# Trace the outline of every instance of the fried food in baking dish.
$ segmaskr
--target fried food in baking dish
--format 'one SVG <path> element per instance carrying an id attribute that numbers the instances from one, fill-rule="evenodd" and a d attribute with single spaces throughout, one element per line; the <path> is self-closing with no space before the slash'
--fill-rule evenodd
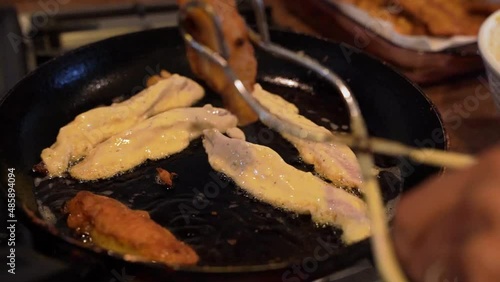
<path id="1" fill-rule="evenodd" d="M 336 185 L 344 187 L 360 188 L 362 180 L 361 170 L 355 154 L 347 145 L 336 142 L 317 142 L 309 140 L 305 140 L 278 130 L 279 133 L 297 149 L 303 161 L 314 166 L 316 172 L 331 181 Z M 280 96 L 267 91 L 257 84 L 253 94 L 254 98 L 271 112 L 280 118 L 286 120 L 303 128 L 312 128 L 329 133 L 329 130 L 316 124 L 299 113 L 299 109 L 293 104 L 287 101 Z"/>
<path id="2" fill-rule="evenodd" d="M 154 261 L 168 265 L 192 265 L 198 263 L 199 257 L 191 247 L 180 241 L 169 231 L 154 222 L 146 211 L 133 210 L 116 200 L 85 191 L 81 191 L 65 205 L 65 210 L 69 215 L 67 221 L 68 226 L 80 234 L 89 234 L 94 244 L 101 247 L 118 253 L 138 256 L 148 260 Z"/>

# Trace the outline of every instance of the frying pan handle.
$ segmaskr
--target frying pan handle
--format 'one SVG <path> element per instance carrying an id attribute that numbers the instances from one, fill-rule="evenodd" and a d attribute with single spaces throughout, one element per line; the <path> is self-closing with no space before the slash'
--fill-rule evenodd
<path id="1" fill-rule="evenodd" d="M 3 99 L 8 90 L 14 86 L 27 72 L 26 55 L 26 50 L 23 33 L 21 31 L 17 16 L 17 11 L 11 7 L 0 7 L 0 38 L 6 39 L 5 44 L 0 44 L 0 101 Z"/>

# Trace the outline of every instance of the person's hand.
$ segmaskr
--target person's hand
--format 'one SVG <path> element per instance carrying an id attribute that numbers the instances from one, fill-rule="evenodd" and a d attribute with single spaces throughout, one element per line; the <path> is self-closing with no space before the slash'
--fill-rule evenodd
<path id="1" fill-rule="evenodd" d="M 481 155 L 477 165 L 460 171 L 447 172 L 444 176 L 434 178 L 404 196 L 398 205 L 393 232 L 396 251 L 405 270 L 410 277 L 416 281 L 454 282 L 471 281 L 500 281 L 500 146 Z"/>

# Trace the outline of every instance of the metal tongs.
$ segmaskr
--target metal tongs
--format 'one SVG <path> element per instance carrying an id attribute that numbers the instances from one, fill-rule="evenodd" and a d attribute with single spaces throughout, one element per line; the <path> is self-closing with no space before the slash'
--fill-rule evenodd
<path id="1" fill-rule="evenodd" d="M 261 49 L 274 55 L 302 66 L 316 73 L 337 88 L 343 97 L 349 110 L 351 134 L 341 134 L 333 132 L 317 131 L 311 131 L 276 116 L 258 102 L 247 89 L 228 64 L 229 52 L 225 42 L 220 20 L 211 6 L 200 0 L 194 0 L 181 7 L 179 15 L 179 28 L 186 43 L 202 56 L 223 69 L 225 74 L 251 108 L 255 111 L 262 122 L 278 132 L 285 132 L 301 138 L 319 142 L 335 142 L 344 143 L 355 151 L 361 168 L 363 180 L 363 187 L 372 223 L 372 248 L 375 255 L 376 264 L 382 278 L 386 281 L 407 281 L 394 252 L 387 225 L 387 219 L 377 179 L 373 172 L 374 162 L 373 153 L 394 156 L 405 156 L 417 162 L 430 165 L 457 168 L 467 167 L 475 163 L 474 157 L 457 153 L 446 152 L 439 150 L 414 148 L 394 141 L 370 137 L 367 128 L 356 99 L 347 85 L 338 75 L 309 56 L 291 51 L 271 42 L 263 0 L 251 0 L 257 21 L 258 33 L 251 28 L 247 26 L 251 41 Z M 200 10 L 210 18 L 215 30 L 220 53 L 213 50 L 197 41 L 185 28 L 189 14 L 194 10 Z"/>

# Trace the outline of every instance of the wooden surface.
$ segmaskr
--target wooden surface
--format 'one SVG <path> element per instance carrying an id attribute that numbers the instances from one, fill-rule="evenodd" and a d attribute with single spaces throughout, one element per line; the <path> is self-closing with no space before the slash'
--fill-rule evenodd
<path id="1" fill-rule="evenodd" d="M 470 153 L 476 153 L 500 141 L 500 116 L 494 105 L 491 97 L 485 93 L 489 91 L 485 83 L 484 74 L 480 73 L 466 77 L 456 78 L 431 87 L 425 87 L 424 92 L 435 104 L 443 117 L 446 129 L 449 135 L 452 150 Z M 297 32 L 320 36 L 322 31 L 309 27 L 307 23 L 291 14 L 288 10 L 286 4 L 288 0 L 265 0 L 273 9 L 273 17 L 276 23 L 283 27 Z M 171 2 L 171 0 L 109 0 L 105 1 L 99 0 L 61 0 L 60 9 L 70 9 L 100 5 L 151 3 L 160 3 Z M 0 4 L 15 4 L 20 11 L 41 10 L 37 0 L 2 0 Z M 45 3 L 58 1 L 56 0 L 44 0 Z"/>

